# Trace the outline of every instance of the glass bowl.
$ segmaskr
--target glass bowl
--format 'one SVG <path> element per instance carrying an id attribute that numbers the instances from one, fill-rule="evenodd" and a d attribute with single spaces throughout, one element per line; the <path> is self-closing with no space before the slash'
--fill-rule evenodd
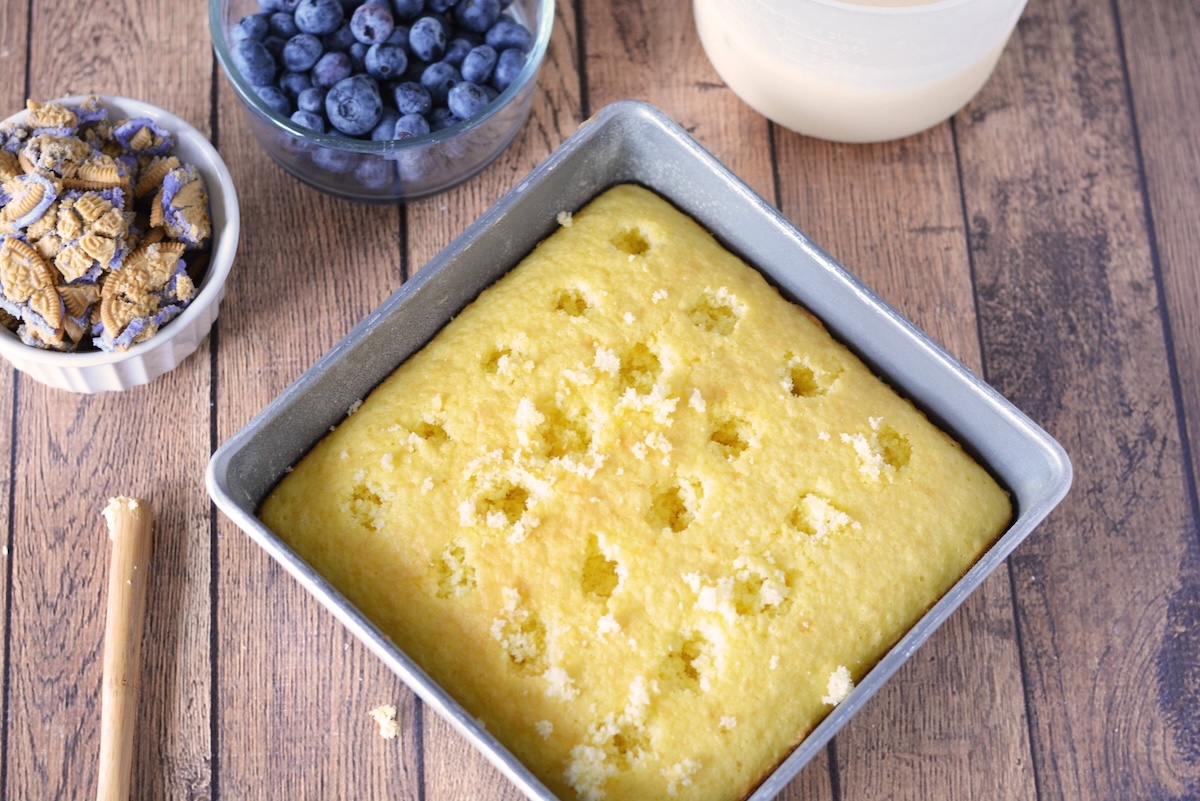
<path id="1" fill-rule="evenodd" d="M 350 139 L 311 131 L 272 109 L 232 64 L 229 33 L 243 16 L 259 12 L 258 0 L 209 0 L 210 30 L 216 57 L 242 105 L 246 121 L 264 150 L 291 175 L 322 192 L 348 200 L 372 203 L 390 203 L 410 201 L 442 192 L 474 176 L 499 156 L 516 135 L 529 114 L 538 73 L 548 45 L 554 18 L 554 0 L 513 0 L 509 12 L 530 30 L 533 40 L 524 65 L 513 82 L 479 114 L 441 130 L 410 139 L 382 141 Z"/>

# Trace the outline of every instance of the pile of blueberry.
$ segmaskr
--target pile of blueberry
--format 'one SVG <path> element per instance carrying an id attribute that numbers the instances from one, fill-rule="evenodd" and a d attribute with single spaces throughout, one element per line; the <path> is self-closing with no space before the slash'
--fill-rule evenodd
<path id="1" fill-rule="evenodd" d="M 229 42 L 233 64 L 268 105 L 297 124 L 321 133 L 376 140 L 408 139 L 447 127 L 481 112 L 520 73 L 533 42 L 531 32 L 505 9 L 513 0 L 259 0 L 260 13 L 245 16 L 231 29 Z"/>

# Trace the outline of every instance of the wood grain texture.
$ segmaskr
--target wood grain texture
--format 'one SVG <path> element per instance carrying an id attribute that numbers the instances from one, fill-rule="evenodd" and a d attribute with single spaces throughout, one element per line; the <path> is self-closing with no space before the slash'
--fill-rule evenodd
<path id="1" fill-rule="evenodd" d="M 8 651 L 11 611 L 7 601 L 12 562 L 13 536 L 12 503 L 15 480 L 13 469 L 13 432 L 16 426 L 15 393 L 18 380 L 16 372 L 6 360 L 0 363 L 0 490 L 2 501 L 0 508 L 0 595 L 5 601 L 0 611 L 0 625 L 4 626 L 4 646 L 0 648 L 0 687 L 7 687 L 9 674 Z M 23 107 L 25 89 L 27 50 L 27 10 L 8 3 L 0 3 L 0 104 L 0 120 Z M 8 762 L 9 722 L 9 703 L 7 690 L 0 693 L 0 795 L 4 794 Z"/>
<path id="2" fill-rule="evenodd" d="M 15 466 L 14 535 L 11 654 L 7 798 L 79 796 L 95 782 L 103 587 L 104 534 L 99 512 L 110 495 L 137 493 L 154 500 L 165 536 L 155 554 L 142 662 L 144 675 L 137 728 L 146 735 L 137 741 L 132 780 L 139 798 L 181 798 L 208 791 L 208 672 L 207 501 L 194 492 L 194 476 L 202 474 L 208 451 L 208 374 L 205 347 L 177 371 L 151 386 L 109 397 L 85 398 L 48 390 L 26 379 L 18 384 L 17 407 L 29 411 L 19 416 Z M 154 14 L 153 4 L 38 3 L 30 20 L 30 95 L 43 100 L 74 92 L 93 91 L 138 97 L 170 108 L 203 128 L 208 116 L 209 85 L 205 44 L 188 33 L 203 20 L 203 9 L 181 7 L 170 14 Z M 127 62 L 152 42 L 174 55 L 156 70 L 132 69 Z M 174 470 L 159 473 L 161 450 L 170 452 Z M 123 448 L 132 430 L 146 449 Z M 199 426 L 180 426 L 180 420 L 201 421 Z"/>
<path id="3" fill-rule="evenodd" d="M 1193 4 L 1160 2 L 1143 6 L 1122 2 L 1117 5 L 1139 139 L 1156 256 L 1171 333 L 1176 378 L 1189 434 L 1193 515 L 1196 510 L 1197 476 L 1194 468 L 1200 461 L 1200 314 L 1200 230 L 1195 223 L 1200 211 L 1200 54 L 1200 12 Z M 1195 775 L 1200 762 L 1200 531 L 1193 520 L 1174 587 L 1167 600 L 1165 628 L 1161 641 L 1147 644 L 1157 650 L 1155 676 L 1158 700 L 1169 736 L 1164 758 L 1170 769 L 1190 778 L 1193 791 L 1200 795 Z"/>
<path id="4" fill-rule="evenodd" d="M 991 577 L 837 737 L 838 770 L 843 798 L 965 798 L 994 796 L 1009 799 L 1036 798 L 1007 575 Z M 980 371 L 978 333 L 952 131 L 948 123 L 899 142 L 865 146 L 834 145 L 780 130 L 776 137 L 782 211 L 804 232 L 970 368 Z"/>
<path id="5" fill-rule="evenodd" d="M 1200 207 L 1200 71 L 1200 13 L 1187 3 L 1160 2 L 1146 5 L 1119 2 L 1123 43 L 1141 148 L 1156 249 L 1173 337 L 1178 377 L 1191 433 L 1200 430 L 1200 274 L 1195 253 L 1200 252 L 1200 228 L 1195 224 Z M 1193 466 L 1200 461 L 1197 437 L 1191 436 Z"/>
<path id="6" fill-rule="evenodd" d="M 498 200 L 578 127 L 582 120 L 579 77 L 576 69 L 577 51 L 574 8 L 569 2 L 556 3 L 554 26 L 535 92 L 529 118 L 511 145 L 477 177 L 443 194 L 406 205 L 407 216 L 409 273 L 414 273 L 450 243 L 471 222 Z"/>
<path id="7" fill-rule="evenodd" d="M 581 45 L 587 82 L 588 114 L 594 114 L 607 104 L 627 98 L 646 100 L 664 111 L 754 189 L 769 200 L 775 200 L 767 121 L 748 107 L 727 89 L 709 62 L 696 34 L 690 1 L 657 3 L 646 0 L 580 0 L 585 38 Z"/>
<path id="8" fill-rule="evenodd" d="M 394 676 L 249 539 L 223 517 L 218 520 L 216 671 L 219 728 L 218 793 L 223 798 L 417 798 L 419 793 L 411 724 L 413 699 Z M 338 341 L 400 283 L 399 212 L 395 207 L 368 207 L 331 199 L 295 181 L 269 159 L 245 125 L 238 101 L 224 78 L 220 79 L 219 140 L 242 204 L 243 236 L 218 325 L 217 393 L 219 442 L 227 438 Z M 384 702 L 398 705 L 404 730 L 398 740 L 382 741 L 368 712 Z"/>
<path id="9" fill-rule="evenodd" d="M 215 89 L 205 4 L 117 0 L 0 0 L 0 119 L 22 107 L 27 86 L 37 100 L 87 90 L 127 95 L 163 105 L 214 137 L 237 183 L 244 217 L 241 247 L 214 336 L 177 370 L 144 388 L 91 398 L 49 390 L 0 364 L 0 529 L 4 640 L 0 705 L 0 798 L 85 798 L 94 794 L 107 544 L 100 510 L 113 494 L 145 494 L 157 511 L 134 777 L 136 799 L 396 798 L 429 801 L 519 798 L 515 789 L 207 501 L 201 481 L 211 445 L 229 437 L 604 104 L 632 96 L 654 102 L 838 259 L 1062 440 L 1076 464 L 1075 487 L 1065 503 L 947 623 L 783 794 L 787 801 L 931 798 L 1200 800 L 1200 550 L 1194 465 L 1200 455 L 1200 227 L 1200 15 L 1188 0 L 1032 0 L 992 83 L 950 126 L 877 148 L 831 145 L 773 129 L 725 88 L 701 51 L 688 2 L 561 0 L 529 122 L 498 162 L 454 191 L 404 207 L 367 207 L 331 200 L 287 177 L 254 142 L 223 76 Z M 401 736 L 384 741 L 367 713 L 382 702 L 398 705 Z"/>
<path id="10" fill-rule="evenodd" d="M 510 147 L 476 179 L 441 196 L 408 205 L 409 261 L 413 273 L 446 246 L 461 230 L 509 190 L 582 123 L 574 5 L 568 2 L 557 3 L 554 30 L 538 80 L 530 117 Z M 514 786 L 458 733 L 428 708 L 423 709 L 423 751 L 426 801 L 449 801 L 453 799 L 478 798 L 513 801 L 522 797 Z"/>
<path id="11" fill-rule="evenodd" d="M 1200 762 L 1181 758 L 1185 745 L 1171 707 L 1185 698 L 1164 698 L 1158 676 L 1160 647 L 1169 640 L 1170 599 L 1194 572 L 1194 522 L 1181 465 L 1181 445 L 1161 319 L 1153 310 L 1158 302 L 1130 117 L 1111 7 L 1068 0 L 1031 2 L 996 79 L 1004 91 L 989 92 L 959 129 L 970 237 L 974 255 L 987 377 L 1061 440 L 1076 464 L 1076 491 L 1011 559 L 1032 720 L 1033 748 L 1040 798 L 1192 798 L 1200 789 Z"/>

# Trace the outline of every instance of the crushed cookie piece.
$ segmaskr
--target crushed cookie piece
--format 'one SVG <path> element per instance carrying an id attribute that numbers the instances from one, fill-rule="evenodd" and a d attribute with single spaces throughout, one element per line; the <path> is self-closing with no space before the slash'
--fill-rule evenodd
<path id="1" fill-rule="evenodd" d="M 191 273 L 204 269 L 205 249 L 212 235 L 207 189 L 198 170 L 170 153 L 173 136 L 148 118 L 109 122 L 109 112 L 99 97 L 91 96 L 74 106 L 28 100 L 24 114 L 0 124 L 0 309 L 6 317 L 3 324 L 28 345 L 63 350 L 119 350 L 146 339 L 183 310 L 198 292 Z M 146 219 L 156 219 L 158 228 L 146 228 Z"/>

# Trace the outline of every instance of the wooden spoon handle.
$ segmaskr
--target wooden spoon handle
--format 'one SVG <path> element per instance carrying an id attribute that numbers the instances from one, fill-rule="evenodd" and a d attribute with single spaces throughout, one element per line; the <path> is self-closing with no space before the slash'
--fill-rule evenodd
<path id="1" fill-rule="evenodd" d="M 108 525 L 109 536 L 113 543 L 110 563 L 104 649 L 98 792 L 97 801 L 129 801 L 134 729 L 136 721 L 139 662 L 146 600 L 147 570 L 150 555 L 153 511 L 148 501 L 118 496 L 110 500 L 103 513 Z"/>

